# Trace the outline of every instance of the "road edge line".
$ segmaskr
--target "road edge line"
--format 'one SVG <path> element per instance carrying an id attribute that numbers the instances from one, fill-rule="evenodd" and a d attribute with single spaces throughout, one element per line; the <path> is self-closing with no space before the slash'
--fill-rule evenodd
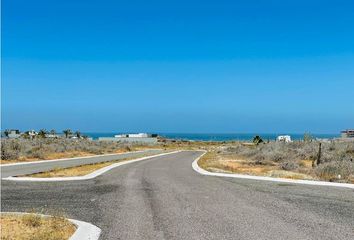
<path id="1" fill-rule="evenodd" d="M 90 223 L 74 219 L 71 219 L 67 218 L 67 220 L 74 224 L 77 228 L 75 232 L 73 234 L 69 239 L 70 240 L 98 240 L 101 233 L 101 229 L 98 227 Z M 18 215 L 27 215 L 32 213 L 20 212 L 1 212 L 1 214 Z M 33 214 L 35 214 L 42 217 L 53 217 L 53 216 L 35 213 Z"/>
<path id="2" fill-rule="evenodd" d="M 126 161 L 117 163 L 104 167 L 93 172 L 83 176 L 65 177 L 42 178 L 26 177 L 16 177 L 12 176 L 4 178 L 0 180 L 13 181 L 42 182 L 48 182 L 69 181 L 76 181 L 89 180 L 97 177 L 109 171 L 114 168 L 124 165 L 149 159 L 151 158 L 163 156 L 167 155 L 181 152 L 181 150 L 177 150 L 179 151 L 176 151 L 149 156 L 144 157 Z"/>
<path id="3" fill-rule="evenodd" d="M 233 178 L 244 179 L 252 180 L 267 181 L 285 183 L 301 184 L 305 185 L 324 186 L 337 187 L 354 189 L 354 184 L 346 183 L 339 183 L 322 181 L 302 180 L 287 179 L 283 178 L 278 178 L 259 176 L 246 175 L 242 174 L 224 173 L 218 173 L 210 172 L 202 168 L 198 165 L 198 161 L 208 152 L 204 150 L 203 151 L 204 153 L 196 159 L 194 160 L 192 164 L 192 168 L 198 173 L 202 175 L 210 176 L 223 177 Z"/>

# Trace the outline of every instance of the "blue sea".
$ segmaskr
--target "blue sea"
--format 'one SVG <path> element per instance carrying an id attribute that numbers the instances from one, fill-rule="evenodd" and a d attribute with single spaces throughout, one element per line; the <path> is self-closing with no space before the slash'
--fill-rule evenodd
<path id="1" fill-rule="evenodd" d="M 265 140 L 275 140 L 277 136 L 282 135 L 290 135 L 293 140 L 302 140 L 305 134 L 287 133 L 267 133 L 263 134 L 255 133 L 232 133 L 228 134 L 210 133 L 157 133 L 159 136 L 171 139 L 185 140 L 202 141 L 248 141 L 252 140 L 254 136 L 259 135 Z M 86 135 L 94 139 L 98 139 L 98 137 L 112 137 L 117 134 L 122 134 L 118 132 L 111 133 L 83 133 Z M 340 134 L 311 134 L 314 138 L 329 139 L 340 137 Z"/>

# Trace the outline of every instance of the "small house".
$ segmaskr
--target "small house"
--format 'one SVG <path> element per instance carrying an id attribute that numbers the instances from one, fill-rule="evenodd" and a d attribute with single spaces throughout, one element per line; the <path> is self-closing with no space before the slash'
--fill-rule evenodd
<path id="1" fill-rule="evenodd" d="M 348 130 L 341 131 L 341 137 L 344 138 L 354 138 L 354 129 L 346 129 Z"/>
<path id="2" fill-rule="evenodd" d="M 292 142 L 291 137 L 290 135 L 281 135 L 277 137 L 277 141 L 280 142 Z"/>
<path id="3" fill-rule="evenodd" d="M 11 131 L 10 129 L 7 135 L 8 138 L 19 138 L 21 135 L 20 131 L 16 129 L 17 130 L 12 129 Z"/>

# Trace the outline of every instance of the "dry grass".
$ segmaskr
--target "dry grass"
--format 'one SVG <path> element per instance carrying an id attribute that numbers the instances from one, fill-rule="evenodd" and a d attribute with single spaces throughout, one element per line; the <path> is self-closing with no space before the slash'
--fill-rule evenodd
<path id="1" fill-rule="evenodd" d="M 300 173 L 291 171 L 281 170 L 272 170 L 267 172 L 266 176 L 278 178 L 284 178 L 302 180 L 315 180 L 315 178 L 307 174 Z"/>
<path id="2" fill-rule="evenodd" d="M 251 175 L 266 175 L 270 171 L 278 169 L 274 164 L 256 165 L 246 160 L 239 158 L 235 156 L 222 156 L 214 152 L 209 152 L 201 158 L 198 162 L 199 166 L 209 171 L 214 171 L 235 173 Z"/>
<path id="3" fill-rule="evenodd" d="M 202 141 L 181 141 L 175 140 L 177 141 L 171 141 L 163 142 L 159 143 L 159 146 L 165 149 L 178 150 L 182 149 L 187 150 L 214 150 L 220 148 L 218 147 L 227 146 L 231 146 L 236 142 L 222 142 Z"/>
<path id="4" fill-rule="evenodd" d="M 53 170 L 45 172 L 37 173 L 33 174 L 25 175 L 27 177 L 44 178 L 61 177 L 82 176 L 89 174 L 99 169 L 113 164 L 119 162 L 117 161 L 110 161 L 112 162 L 108 162 L 93 164 L 83 165 L 75 167 L 67 168 L 57 168 Z"/>
<path id="5" fill-rule="evenodd" d="M 216 172 L 222 172 L 242 174 L 260 176 L 264 176 L 284 178 L 297 179 L 313 179 L 313 177 L 303 173 L 299 173 L 291 171 L 282 170 L 280 166 L 275 163 L 270 161 L 259 164 L 253 162 L 248 160 L 242 159 L 236 156 L 222 156 L 212 152 L 208 152 L 204 157 L 199 160 L 198 164 L 203 168 L 209 171 Z"/>
<path id="6" fill-rule="evenodd" d="M 122 162 L 136 159 L 136 157 L 132 157 L 130 158 L 126 158 L 113 161 L 99 163 L 82 165 L 74 167 L 66 168 L 59 168 L 49 171 L 32 174 L 26 175 L 24 176 L 28 177 L 43 178 L 62 177 L 83 176 L 91 173 L 97 170 L 108 166 L 119 162 Z M 144 154 L 140 156 L 138 157 L 145 157 L 154 155 L 156 154 Z"/>
<path id="7" fill-rule="evenodd" d="M 35 214 L 17 215 L 6 214 L 2 214 L 0 219 L 1 221 L 0 228 L 1 226 L 1 240 L 65 240 L 69 239 L 73 234 L 76 230 L 76 226 L 63 217 L 58 216 L 50 217 L 43 217 Z"/>

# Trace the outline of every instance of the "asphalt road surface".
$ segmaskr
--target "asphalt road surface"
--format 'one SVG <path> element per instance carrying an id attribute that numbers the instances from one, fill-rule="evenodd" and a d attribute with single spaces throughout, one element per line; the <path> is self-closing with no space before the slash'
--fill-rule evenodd
<path id="1" fill-rule="evenodd" d="M 19 175 L 28 174 L 46 171 L 56 168 L 66 168 L 85 164 L 89 164 L 110 161 L 118 160 L 126 158 L 134 157 L 138 158 L 146 155 L 156 154 L 162 153 L 162 150 L 155 149 L 153 150 L 148 150 L 136 152 L 129 152 L 120 154 L 100 155 L 102 156 L 83 157 L 73 158 L 69 160 L 57 160 L 39 161 L 34 163 L 28 164 L 24 163 L 12 165 L 4 166 L 0 165 L 1 171 L 1 177 L 3 178 L 11 176 L 15 176 Z"/>
<path id="2" fill-rule="evenodd" d="M 258 239 L 278 239 L 285 240 L 327 239 L 354 240 L 354 193 L 353 189 L 289 184 L 205 176 L 199 175 L 190 167 L 193 162 L 202 152 L 180 152 L 118 167 L 92 180 L 84 181 L 43 183 L 39 182 L 28 183 L 3 181 L 1 200 L 2 211 L 24 211 L 45 209 L 65 212 L 69 217 L 93 223 L 102 229 L 101 239 L 182 239 Z"/>

